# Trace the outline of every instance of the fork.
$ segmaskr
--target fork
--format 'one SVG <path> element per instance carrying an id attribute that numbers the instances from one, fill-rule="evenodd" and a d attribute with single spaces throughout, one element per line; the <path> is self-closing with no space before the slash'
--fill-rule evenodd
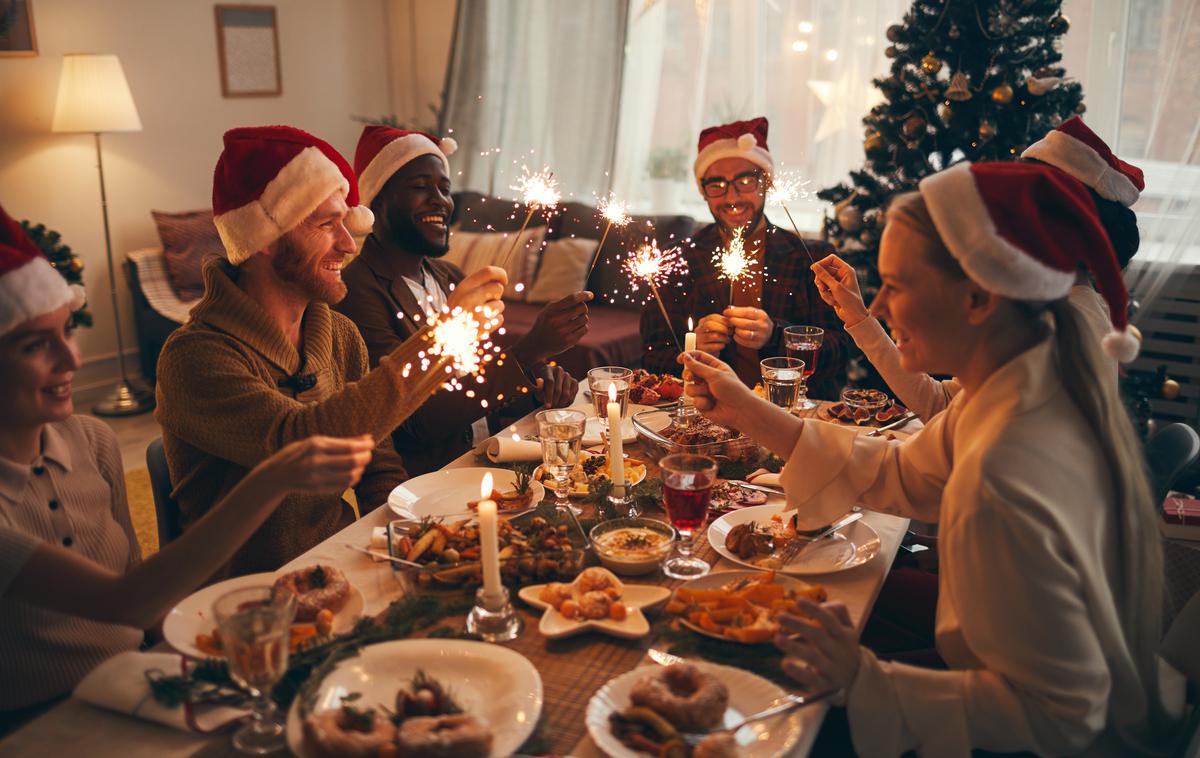
<path id="1" fill-rule="evenodd" d="M 779 567 L 783 569 L 806 547 L 827 537 L 865 516 L 860 510 L 845 515 L 814 536 L 810 537 L 796 536 L 786 545 L 779 555 Z"/>
<path id="2" fill-rule="evenodd" d="M 777 716 L 826 699 L 836 694 L 837 690 L 828 690 L 812 695 L 789 695 L 781 699 L 779 703 L 749 716 L 730 726 L 717 729 L 707 733 L 699 733 L 681 732 L 680 735 L 692 748 L 711 734 L 726 732 L 733 734 L 748 724 Z"/>

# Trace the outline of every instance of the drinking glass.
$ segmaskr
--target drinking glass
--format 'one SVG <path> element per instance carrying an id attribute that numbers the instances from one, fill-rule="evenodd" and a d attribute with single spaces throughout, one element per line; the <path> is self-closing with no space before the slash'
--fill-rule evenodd
<path id="1" fill-rule="evenodd" d="M 717 463 L 712 457 L 683 453 L 675 453 L 662 458 L 659 463 L 663 484 L 663 501 L 669 520 L 678 532 L 677 554 L 663 563 L 662 570 L 667 576 L 678 579 L 690 579 L 706 575 L 710 570 L 710 566 L 692 554 L 694 540 L 705 524 L 709 510 L 710 495 L 717 476 Z"/>
<path id="2" fill-rule="evenodd" d="M 295 613 L 296 597 L 288 592 L 274 598 L 271 585 L 262 585 L 233 590 L 219 597 L 214 604 L 213 609 L 232 678 L 251 692 L 255 699 L 253 718 L 233 736 L 233 745 L 241 752 L 259 755 L 281 750 L 285 745 L 284 728 L 270 696 L 273 687 L 286 671 L 289 652 L 290 629 Z"/>
<path id="3" fill-rule="evenodd" d="M 627 416 L 629 393 L 632 385 L 633 371 L 627 368 L 616 366 L 604 366 L 591 369 L 587 374 L 587 380 L 596 416 L 605 435 L 611 432 L 608 428 L 607 406 L 610 401 L 609 392 L 610 385 L 615 387 L 616 399 L 620 406 L 622 420 Z"/>
<path id="4" fill-rule="evenodd" d="M 784 409 L 790 409 L 796 404 L 804 377 L 805 364 L 803 360 L 791 357 L 772 357 L 760 361 L 761 373 L 767 398 L 770 402 Z"/>
<path id="5" fill-rule="evenodd" d="M 582 511 L 570 504 L 571 474 L 579 462 L 581 443 L 587 417 L 583 411 L 571 409 L 543 410 L 535 415 L 542 448 L 544 469 L 553 476 L 557 508 L 566 508 L 577 515 Z"/>
<path id="6" fill-rule="evenodd" d="M 795 410 L 810 410 L 817 407 L 816 403 L 807 397 L 807 380 L 816 371 L 818 354 L 823 340 L 824 332 L 822 328 L 810 326 L 789 326 L 784 329 L 784 344 L 789 357 L 801 359 L 804 364 L 804 379 L 799 388 Z"/>

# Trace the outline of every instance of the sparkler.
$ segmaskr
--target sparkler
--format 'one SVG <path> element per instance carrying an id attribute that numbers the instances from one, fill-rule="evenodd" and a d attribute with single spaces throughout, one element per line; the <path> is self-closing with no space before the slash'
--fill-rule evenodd
<path id="1" fill-rule="evenodd" d="M 638 280 L 644 281 L 650 288 L 656 300 L 677 349 L 681 348 L 666 310 L 658 289 L 674 273 L 687 273 L 687 264 L 679 247 L 672 247 L 665 251 L 659 249 L 656 241 L 651 241 L 639 247 L 624 262 L 623 267 L 631 277 L 633 292 L 638 289 Z"/>
<path id="2" fill-rule="evenodd" d="M 738 281 L 749 278 L 754 272 L 757 262 L 754 258 L 747 255 L 744 238 L 744 229 L 740 228 L 735 231 L 727 249 L 718 249 L 713 259 L 719 270 L 722 277 L 730 282 L 730 306 L 733 302 L 735 285 Z"/>
<path id="3" fill-rule="evenodd" d="M 769 205 L 777 206 L 783 209 L 812 264 L 815 261 L 787 207 L 787 203 L 800 199 L 807 198 L 810 194 L 804 187 L 808 184 L 808 180 L 802 180 L 797 172 L 781 172 L 772 175 L 770 185 L 767 190 L 765 202 Z"/>
<path id="4" fill-rule="evenodd" d="M 516 185 L 509 187 L 521 195 L 523 203 L 529 208 L 527 214 L 519 230 L 514 236 L 513 242 L 503 260 L 503 267 L 507 269 L 508 263 L 532 217 L 538 209 L 547 208 L 552 212 L 562 198 L 552 172 L 546 166 L 539 172 L 530 172 L 527 166 L 522 166 L 523 173 Z"/>
<path id="5" fill-rule="evenodd" d="M 631 221 L 626 204 L 616 199 L 611 195 L 599 203 L 598 210 L 600 214 L 607 222 L 589 267 L 588 278 L 590 278 L 610 230 L 614 225 L 620 228 L 625 226 Z"/>

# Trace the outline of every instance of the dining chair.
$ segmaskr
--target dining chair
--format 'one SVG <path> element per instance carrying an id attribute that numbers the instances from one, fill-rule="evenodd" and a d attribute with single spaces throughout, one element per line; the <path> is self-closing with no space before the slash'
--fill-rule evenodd
<path id="1" fill-rule="evenodd" d="M 147 447 L 146 456 L 156 513 L 159 545 L 160 549 L 181 534 L 180 515 L 178 505 L 172 496 L 172 485 L 161 436 L 152 441 Z"/>

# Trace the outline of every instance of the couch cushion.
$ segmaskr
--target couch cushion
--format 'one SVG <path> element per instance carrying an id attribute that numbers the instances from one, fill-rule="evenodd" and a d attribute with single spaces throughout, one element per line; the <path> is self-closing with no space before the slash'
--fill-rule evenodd
<path id="1" fill-rule="evenodd" d="M 451 221 L 456 228 L 469 232 L 511 232 L 520 228 L 527 212 L 526 206 L 512 200 L 506 200 L 484 195 L 473 191 L 454 193 L 455 209 Z M 535 213 L 530 220 L 529 228 L 546 227 L 547 223 L 544 213 Z"/>
<path id="2" fill-rule="evenodd" d="M 453 230 L 450 235 L 450 248 L 443 260 L 456 265 L 468 276 L 486 265 L 502 266 L 508 273 L 509 282 L 504 293 L 504 299 L 519 302 L 526 300 L 527 289 L 534 280 L 545 233 L 545 227 L 533 227 L 522 232 L 510 257 L 506 258 L 513 245 L 514 233 L 485 232 L 481 233 Z"/>
<path id="3" fill-rule="evenodd" d="M 171 284 L 181 300 L 187 301 L 199 297 L 203 292 L 203 281 L 201 270 L 205 262 L 212 257 L 224 257 L 225 251 L 214 223 L 212 210 L 202 210 L 174 213 L 151 210 L 162 244 L 164 257 Z"/>
<path id="4" fill-rule="evenodd" d="M 583 379 L 589 369 L 599 366 L 614 365 L 636 368 L 641 365 L 642 343 L 639 327 L 639 314 L 633 311 L 601 305 L 589 304 L 589 328 L 580 343 L 552 359 L 577 379 Z M 505 335 L 496 341 L 506 348 L 529 331 L 543 306 L 526 303 L 507 303 L 504 314 Z"/>
<path id="5" fill-rule="evenodd" d="M 544 248 L 533 285 L 527 290 L 525 300 L 530 303 L 547 303 L 583 289 L 588 277 L 588 268 L 597 247 L 597 240 L 581 239 L 563 239 L 548 241 Z"/>
<path id="6" fill-rule="evenodd" d="M 638 292 L 633 291 L 629 275 L 622 269 L 622 263 L 627 253 L 649 240 L 655 240 L 662 249 L 682 244 L 684 240 L 689 238 L 696 226 L 694 220 L 688 216 L 636 216 L 625 228 L 613 230 L 606 241 L 598 262 L 588 281 L 588 288 L 607 304 L 631 310 L 639 310 L 649 294 L 645 286 L 639 286 Z"/>

